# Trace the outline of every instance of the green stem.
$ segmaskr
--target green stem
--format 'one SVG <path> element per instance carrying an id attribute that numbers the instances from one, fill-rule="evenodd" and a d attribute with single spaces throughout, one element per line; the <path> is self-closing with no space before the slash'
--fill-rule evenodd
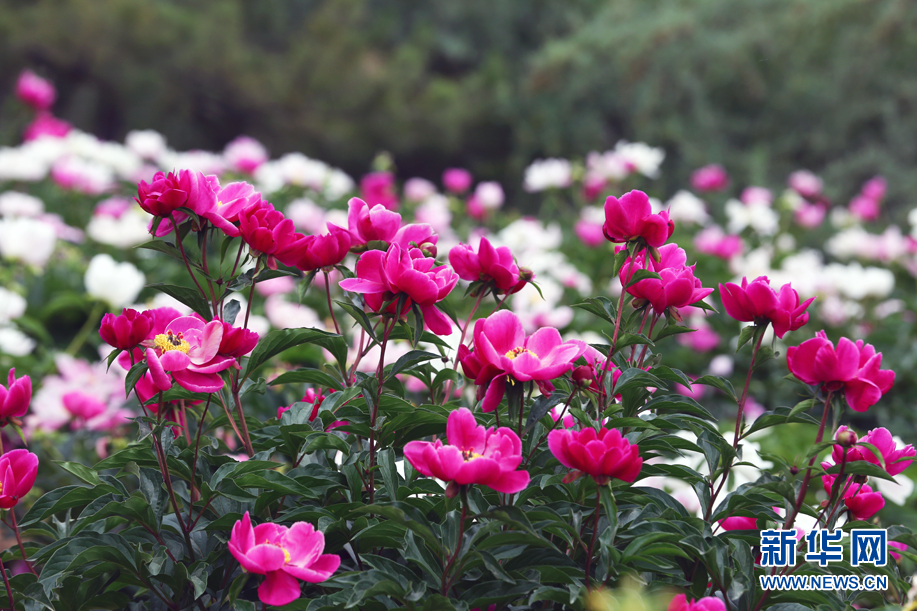
<path id="1" fill-rule="evenodd" d="M 97 326 L 104 310 L 104 304 L 97 301 L 93 306 L 89 316 L 86 320 L 84 324 L 73 339 L 66 350 L 66 353 L 71 356 L 75 356 L 85 343 L 92 332 Z"/>

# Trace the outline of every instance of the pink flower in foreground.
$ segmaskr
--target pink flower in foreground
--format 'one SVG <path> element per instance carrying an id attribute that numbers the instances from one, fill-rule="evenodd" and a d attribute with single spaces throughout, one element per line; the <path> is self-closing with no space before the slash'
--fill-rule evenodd
<path id="1" fill-rule="evenodd" d="M 910 444 L 899 449 L 888 429 L 878 428 L 871 430 L 864 436 L 857 440 L 856 435 L 845 426 L 840 426 L 835 435 L 835 440 L 841 440 L 846 437 L 852 440 L 855 445 L 846 450 L 846 459 L 848 463 L 855 461 L 862 460 L 881 466 L 892 476 L 898 475 L 911 465 L 912 460 L 917 454 L 917 450 Z M 842 460 L 845 447 L 840 442 L 832 447 L 832 457 L 835 463 L 839 464 Z M 876 456 L 874 451 L 861 443 L 869 443 L 878 449 L 882 456 Z"/>
<path id="2" fill-rule="evenodd" d="M 8 373 L 8 382 L 6 388 L 0 383 L 0 420 L 5 424 L 9 418 L 18 418 L 23 416 L 27 412 L 32 396 L 32 385 L 30 376 L 26 375 L 22 376 L 17 380 L 15 377 L 15 368 L 11 368 Z"/>
<path id="3" fill-rule="evenodd" d="M 752 517 L 732 516 L 720 521 L 721 528 L 726 531 L 739 530 L 758 530 L 756 518 Z"/>
<path id="4" fill-rule="evenodd" d="M 0 508 L 9 509 L 16 505 L 21 497 L 25 496 L 32 488 L 36 479 L 39 462 L 37 456 L 24 449 L 15 449 L 0 456 Z"/>
<path id="5" fill-rule="evenodd" d="M 269 158 L 268 152 L 262 144 L 253 138 L 246 136 L 239 136 L 227 144 L 223 152 L 224 157 L 230 166 L 235 170 L 246 173 L 252 173 L 261 165 L 266 162 Z"/>
<path id="6" fill-rule="evenodd" d="M 426 326 L 436 335 L 448 335 L 452 333 L 452 325 L 448 318 L 434 305 L 446 297 L 455 286 L 459 278 L 447 265 L 434 267 L 436 260 L 424 256 L 418 248 L 404 249 L 393 243 L 386 252 L 371 250 L 362 254 L 356 265 L 356 277 L 339 282 L 344 290 L 363 294 L 368 306 L 375 312 L 381 312 L 386 302 L 393 302 L 386 309 L 393 312 L 400 296 L 405 295 L 403 310 L 396 315 L 401 316 L 410 310 L 412 303 L 416 303 L 422 312 Z"/>
<path id="7" fill-rule="evenodd" d="M 673 243 L 658 248 L 659 257 L 658 261 L 644 252 L 638 253 L 632 264 L 631 257 L 626 260 L 619 274 L 622 285 L 626 287 L 635 273 L 646 265 L 649 270 L 659 274 L 660 278 L 647 278 L 627 287 L 626 291 L 637 299 L 643 299 L 649 302 L 657 314 L 661 314 L 668 308 L 681 308 L 701 300 L 713 292 L 713 288 L 704 288 L 700 280 L 694 276 L 694 266 L 686 266 L 687 255 L 685 251 Z"/>
<path id="8" fill-rule="evenodd" d="M 130 350 L 146 339 L 153 325 L 153 317 L 147 312 L 138 312 L 132 309 L 124 308 L 121 315 L 106 313 L 102 319 L 99 332 L 100 337 L 111 346 L 123 350 Z"/>
<path id="9" fill-rule="evenodd" d="M 477 254 L 470 245 L 460 243 L 449 251 L 449 262 L 461 279 L 472 282 L 479 281 L 492 284 L 498 292 L 506 292 L 515 287 L 519 281 L 519 270 L 509 248 L 505 246 L 494 248 L 486 238 L 482 238 L 479 245 Z"/>
<path id="10" fill-rule="evenodd" d="M 189 170 L 181 170 L 177 173 L 157 172 L 154 176 L 152 182 L 140 181 L 136 200 L 143 210 L 154 216 L 169 217 L 181 207 L 187 208 L 201 216 L 207 215 L 216 204 L 216 196 L 211 183 L 203 173 Z M 179 223 L 183 216 L 175 218 Z"/>
<path id="11" fill-rule="evenodd" d="M 502 427 L 495 430 L 478 425 L 472 412 L 464 407 L 451 413 L 447 422 L 447 446 L 440 439 L 433 442 L 415 441 L 408 442 L 404 448 L 404 456 L 414 468 L 424 475 L 461 486 L 475 484 L 484 485 L 502 493 L 515 493 L 525 489 L 530 479 L 528 471 L 516 471 L 522 460 L 520 439 L 510 428 Z"/>
<path id="12" fill-rule="evenodd" d="M 224 187 L 220 187 L 218 183 L 211 185 L 215 187 L 216 199 L 216 204 L 209 212 L 205 214 L 206 218 L 228 236 L 235 237 L 239 236 L 239 228 L 234 224 L 239 222 L 239 214 L 246 208 L 261 201 L 261 194 L 255 190 L 253 186 L 246 182 L 234 182 L 228 184 Z"/>
<path id="13" fill-rule="evenodd" d="M 39 112 L 31 123 L 26 128 L 23 135 L 24 141 L 30 141 L 38 139 L 42 137 L 61 138 L 65 137 L 71 131 L 72 127 L 69 123 L 52 115 L 50 112 Z"/>
<path id="14" fill-rule="evenodd" d="M 482 408 L 484 412 L 494 411 L 503 397 L 508 377 L 519 382 L 535 381 L 543 391 L 549 393 L 554 389 L 550 381 L 573 369 L 573 363 L 586 349 L 586 344 L 577 340 L 563 341 L 558 330 L 551 327 L 543 327 L 527 338 L 521 322 L 514 312 L 507 310 L 500 310 L 483 319 L 477 319 L 474 329 L 474 353 L 460 348 L 459 357 L 466 375 L 475 379 L 475 384 L 484 389 Z"/>
<path id="15" fill-rule="evenodd" d="M 351 234 L 353 245 L 361 245 L 373 241 L 391 242 L 401 226 L 401 215 L 388 209 L 380 203 L 372 206 L 360 198 L 352 198 L 348 203 L 348 229 Z"/>
<path id="16" fill-rule="evenodd" d="M 693 172 L 691 176 L 691 183 L 693 188 L 699 191 L 722 191 L 728 186 L 729 182 L 728 174 L 722 166 L 718 164 L 711 164 L 698 169 Z"/>
<path id="17" fill-rule="evenodd" d="M 885 501 L 881 494 L 865 484 L 856 482 L 853 477 L 845 477 L 844 481 L 839 484 L 839 494 L 843 494 L 844 504 L 852 512 L 854 520 L 868 520 L 884 507 Z M 822 481 L 825 492 L 830 495 L 837 479 L 837 475 L 822 475 Z M 820 464 L 824 470 L 833 467 L 832 463 L 824 462 Z"/>
<path id="18" fill-rule="evenodd" d="M 321 269 L 329 269 L 342 262 L 349 252 L 351 241 L 350 233 L 346 230 L 333 224 L 328 224 L 328 234 L 320 235 L 299 236 L 284 252 L 278 254 L 278 258 L 284 263 L 305 272 Z"/>
<path id="19" fill-rule="evenodd" d="M 260 338 L 258 334 L 252 330 L 240 327 L 235 327 L 227 322 L 220 320 L 223 328 L 223 333 L 217 353 L 219 355 L 224 355 L 239 359 L 248 354 L 255 348 Z M 202 318 L 198 317 L 204 323 L 208 322 Z"/>
<path id="20" fill-rule="evenodd" d="M 714 597 L 704 597 L 698 600 L 692 598 L 689 603 L 685 594 L 679 594 L 673 598 L 668 607 L 668 611 L 727 611 L 724 602 L 718 598 Z"/>
<path id="21" fill-rule="evenodd" d="M 253 528 L 247 511 L 242 519 L 236 522 L 232 530 L 228 546 L 230 551 L 245 571 L 267 576 L 258 589 L 259 599 L 265 604 L 277 606 L 288 604 L 301 596 L 300 580 L 310 583 L 319 583 L 328 579 L 340 566 L 340 557 L 333 554 L 323 554 L 325 543 L 323 533 L 314 529 L 310 523 L 296 522 L 291 527 L 270 523 L 263 523 Z"/>
<path id="22" fill-rule="evenodd" d="M 836 392 L 843 391 L 850 407 L 856 411 L 864 412 L 878 401 L 894 384 L 895 372 L 888 370 L 880 370 L 882 355 L 875 352 L 874 347 L 859 340 L 855 343 L 845 337 L 840 339 L 836 347 L 828 340 L 824 331 L 819 331 L 815 337 L 787 350 L 787 362 L 789 370 L 800 380 L 811 385 L 822 384 L 825 391 Z"/>
<path id="23" fill-rule="evenodd" d="M 56 90 L 51 82 L 40 77 L 31 70 L 24 70 L 19 76 L 17 80 L 15 92 L 17 98 L 24 103 L 38 111 L 45 111 L 50 109 L 56 98 Z"/>
<path id="24" fill-rule="evenodd" d="M 590 426 L 579 431 L 554 429 L 548 436 L 549 449 L 559 462 L 573 471 L 564 481 L 571 481 L 583 474 L 590 475 L 598 485 L 605 485 L 613 478 L 630 483 L 634 481 L 641 470 L 643 462 L 639 455 L 639 450 L 637 444 L 632 444 L 616 429 L 601 428 L 597 431 Z"/>
<path id="25" fill-rule="evenodd" d="M 814 299 L 814 297 L 800 303 L 798 294 L 788 282 L 780 288 L 779 293 L 769 286 L 769 279 L 765 276 L 761 276 L 749 283 L 743 276 L 741 286 L 733 283 L 720 284 L 719 289 L 724 308 L 731 317 L 739 321 L 760 324 L 772 323 L 776 335 L 781 339 L 789 331 L 797 330 L 807 323 L 809 319 L 807 309 Z"/>
<path id="26" fill-rule="evenodd" d="M 443 184 L 448 191 L 458 194 L 463 193 L 470 188 L 473 180 L 471 173 L 465 169 L 457 168 L 449 168 L 444 171 L 442 178 Z"/>
<path id="27" fill-rule="evenodd" d="M 177 383 L 184 388 L 193 392 L 216 392 L 223 388 L 224 382 L 219 372 L 234 366 L 238 367 L 236 359 L 230 356 L 218 354 L 223 338 L 223 322 L 217 319 L 206 323 L 194 316 L 180 316 L 166 325 L 165 331 L 155 336 L 152 341 L 147 340 L 146 358 L 153 383 L 161 392 L 171 388 L 172 382 L 167 372 L 171 373 Z"/>
<path id="28" fill-rule="evenodd" d="M 370 206 L 382 205 L 389 210 L 397 210 L 399 204 L 397 196 L 394 189 L 395 179 L 394 175 L 389 172 L 374 172 L 364 176 L 360 181 L 361 198 L 367 202 Z"/>
<path id="29" fill-rule="evenodd" d="M 259 201 L 241 210 L 239 214 L 240 228 L 240 235 L 253 252 L 253 256 L 266 255 L 267 266 L 272 269 L 277 269 L 276 257 L 288 250 L 296 238 L 293 222 L 285 217 L 282 212 L 275 210 L 274 206 L 264 201 Z"/>
<path id="30" fill-rule="evenodd" d="M 625 194 L 619 199 L 612 196 L 607 198 L 604 206 L 605 218 L 603 229 L 605 237 L 612 242 L 629 242 L 642 238 L 648 246 L 660 248 L 674 232 L 674 224 L 669 218 L 668 213 L 664 211 L 657 214 L 652 214 L 652 207 L 646 194 L 641 191 L 634 190 Z"/>

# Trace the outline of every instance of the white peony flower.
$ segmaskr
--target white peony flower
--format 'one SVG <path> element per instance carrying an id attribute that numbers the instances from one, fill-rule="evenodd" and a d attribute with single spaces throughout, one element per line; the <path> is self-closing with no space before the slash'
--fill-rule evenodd
<path id="1" fill-rule="evenodd" d="M 645 143 L 639 142 L 629 142 L 625 140 L 621 140 L 616 144 L 615 151 L 620 158 L 633 167 L 640 173 L 649 178 L 654 179 L 658 177 L 659 173 L 659 169 L 665 157 L 665 153 L 663 149 L 649 146 Z"/>
<path id="2" fill-rule="evenodd" d="M 54 250 L 57 238 L 57 231 L 53 225 L 38 219 L 24 218 L 0 219 L 0 255 L 7 258 L 19 260 L 26 263 L 38 266 L 42 266 L 47 262 Z"/>
<path id="3" fill-rule="evenodd" d="M 702 200 L 692 193 L 685 190 L 680 190 L 664 205 L 668 210 L 670 219 L 676 222 L 687 223 L 692 223 L 700 225 L 706 224 L 710 218 L 706 210 L 706 205 Z"/>
<path id="4" fill-rule="evenodd" d="M 134 207 L 126 211 L 119 217 L 103 214 L 94 215 L 86 227 L 86 231 L 90 238 L 100 243 L 122 248 L 129 248 L 145 242 L 151 238 L 148 228 L 149 216 Z"/>
<path id="5" fill-rule="evenodd" d="M 137 155 L 144 159 L 155 161 L 162 155 L 166 153 L 168 149 L 165 137 L 154 130 L 135 130 L 128 133 L 125 140 L 126 147 Z"/>
<path id="6" fill-rule="evenodd" d="M 21 317 L 25 312 L 27 305 L 26 300 L 17 293 L 11 291 L 4 287 L 0 286 L 0 325 L 4 325 L 17 318 Z"/>
<path id="7" fill-rule="evenodd" d="M 16 357 L 21 357 L 29 354 L 36 348 L 36 342 L 16 328 L 10 326 L 0 327 L 0 353 L 4 353 Z"/>
<path id="8" fill-rule="evenodd" d="M 114 308 L 122 308 L 132 303 L 138 296 L 145 283 L 145 275 L 129 262 L 117 263 L 109 254 L 98 254 L 90 262 L 85 275 L 84 280 L 88 294 L 107 303 Z"/>
<path id="9" fill-rule="evenodd" d="M 572 178 L 572 168 L 569 160 L 557 158 L 549 158 L 551 159 L 536 160 L 526 169 L 524 179 L 524 189 L 529 192 L 536 192 L 554 188 L 564 188 L 570 185 Z"/>
<path id="10" fill-rule="evenodd" d="M 779 215 L 767 204 L 760 202 L 755 202 L 747 205 L 735 199 L 730 199 L 725 206 L 725 211 L 728 219 L 727 232 L 737 234 L 750 226 L 755 233 L 764 236 L 775 235 L 779 225 Z"/>
<path id="11" fill-rule="evenodd" d="M 8 191 L 0 194 L 0 216 L 13 217 L 36 217 L 40 215 L 44 212 L 44 203 L 36 197 L 23 193 L 15 191 Z"/>

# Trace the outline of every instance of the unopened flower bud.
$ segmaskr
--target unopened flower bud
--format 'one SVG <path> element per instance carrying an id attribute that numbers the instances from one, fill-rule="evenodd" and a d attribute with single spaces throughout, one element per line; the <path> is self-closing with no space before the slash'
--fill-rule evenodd
<path id="1" fill-rule="evenodd" d="M 790 473 L 795 476 L 796 475 L 799 473 L 799 469 L 795 465 L 790 468 Z"/>
<path id="2" fill-rule="evenodd" d="M 853 430 L 847 429 L 838 433 L 836 437 L 836 441 L 842 446 L 848 448 L 854 446 L 858 441 L 858 436 Z"/>
<path id="3" fill-rule="evenodd" d="M 579 366 L 574 369 L 572 375 L 572 382 L 581 388 L 587 388 L 591 386 L 594 380 L 594 373 L 591 367 L 584 365 L 583 366 Z"/>
<path id="4" fill-rule="evenodd" d="M 420 247 L 421 252 L 425 255 L 425 257 L 435 258 L 437 254 L 437 248 L 435 244 L 426 243 Z"/>
<path id="5" fill-rule="evenodd" d="M 854 475 L 853 480 L 854 478 L 854 483 L 859 484 L 864 484 L 868 481 L 868 477 L 866 475 L 858 474 L 859 475 Z"/>
<path id="6" fill-rule="evenodd" d="M 459 494 L 460 490 L 460 486 L 454 481 L 450 481 L 447 485 L 445 492 L 446 498 L 453 498 Z"/>

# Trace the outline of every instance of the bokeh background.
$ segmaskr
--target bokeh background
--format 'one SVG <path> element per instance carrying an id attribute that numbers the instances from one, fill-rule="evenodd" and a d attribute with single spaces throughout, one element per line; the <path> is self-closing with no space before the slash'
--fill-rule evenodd
<path id="1" fill-rule="evenodd" d="M 532 159 L 608 149 L 621 138 L 647 142 L 667 151 L 659 188 L 669 195 L 685 183 L 691 170 L 709 162 L 721 162 L 739 184 L 765 184 L 805 167 L 823 176 L 829 198 L 852 192 L 866 179 L 880 172 L 890 180 L 886 210 L 902 210 L 917 184 L 917 6 L 905 0 L 755 0 L 613 0 L 519 1 L 509 0 L 219 0 L 1 0 L 0 15 L 0 145 L 16 143 L 28 118 L 10 96 L 20 69 L 33 67 L 59 87 L 55 113 L 84 131 L 119 142 L 132 129 L 157 129 L 178 149 L 218 150 L 242 132 L 266 144 L 273 157 L 297 150 L 360 176 L 378 151 L 391 152 L 400 175 L 437 178 L 445 167 L 458 165 L 503 184 L 511 204 L 531 208 L 532 200 L 519 187 L 523 170 Z"/>

